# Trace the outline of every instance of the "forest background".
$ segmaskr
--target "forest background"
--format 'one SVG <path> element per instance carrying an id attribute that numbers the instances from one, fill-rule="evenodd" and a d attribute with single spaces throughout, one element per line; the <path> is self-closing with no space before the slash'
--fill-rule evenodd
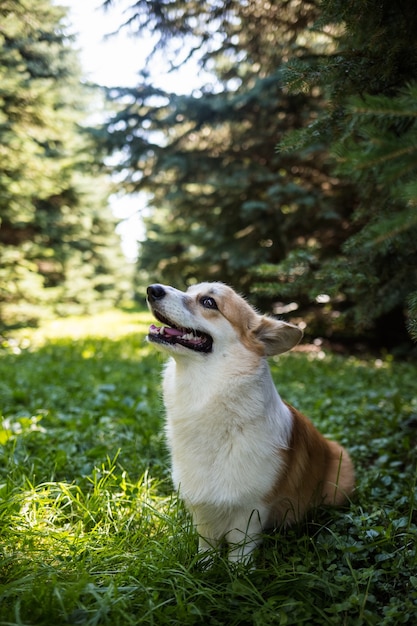
<path id="1" fill-rule="evenodd" d="M 161 281 L 181 287 L 199 280 L 224 280 L 242 291 L 258 306 L 307 324 L 308 332 L 352 345 L 361 341 L 399 351 L 417 337 L 417 8 L 412 0 L 385 1 L 211 0 L 201 2 L 174 0 L 105 1 L 103 7 L 124 6 L 124 32 L 139 39 L 145 33 L 154 35 L 155 48 L 135 87 L 91 85 L 83 78 L 66 9 L 48 0 L 0 0 L 0 321 L 3 329 L 36 323 L 45 316 L 87 312 L 122 304 L 134 293 L 143 302 L 143 286 L 149 281 Z M 116 188 L 128 194 L 145 192 L 148 202 L 144 237 L 133 274 L 121 251 L 108 198 Z M 187 96 L 167 92 L 152 84 L 151 63 L 161 51 L 173 69 L 192 56 L 213 78 Z M 90 122 L 103 94 L 107 100 L 108 113 L 103 123 Z"/>

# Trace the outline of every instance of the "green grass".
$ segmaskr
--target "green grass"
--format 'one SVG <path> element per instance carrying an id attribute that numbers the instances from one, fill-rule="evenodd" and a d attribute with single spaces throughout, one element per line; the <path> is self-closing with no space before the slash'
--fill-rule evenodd
<path id="1" fill-rule="evenodd" d="M 417 623 L 417 561 L 416 464 L 417 418 L 416 365 L 411 364 L 318 355 L 291 354 L 271 363 L 275 379 L 284 398 L 309 415 L 324 433 L 336 438 L 349 448 L 357 468 L 357 490 L 351 505 L 343 510 L 317 510 L 305 523 L 267 536 L 256 557 L 256 569 L 233 568 L 219 555 L 209 570 L 198 560 L 196 536 L 186 512 L 171 489 L 168 458 L 162 431 L 163 415 L 160 393 L 161 358 L 143 341 L 149 319 L 147 314 L 113 312 L 90 319 L 74 318 L 50 323 L 37 331 L 24 331 L 2 344 L 0 358 L 0 625 L 93 625 L 126 626 L 130 624 L 226 625 L 384 625 Z"/>

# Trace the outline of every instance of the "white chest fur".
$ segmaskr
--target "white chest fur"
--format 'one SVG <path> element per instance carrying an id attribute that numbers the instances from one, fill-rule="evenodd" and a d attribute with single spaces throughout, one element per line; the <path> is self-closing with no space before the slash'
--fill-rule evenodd
<path id="1" fill-rule="evenodd" d="M 238 368 L 232 372 L 226 358 L 222 365 L 213 367 L 202 358 L 180 362 L 170 360 L 166 366 L 163 386 L 166 411 L 166 433 L 171 452 L 173 481 L 187 503 L 192 506 L 205 505 L 235 508 L 240 507 L 256 509 L 277 479 L 283 465 L 279 450 L 287 447 L 291 433 L 291 417 L 288 409 L 281 400 L 273 384 L 266 360 L 261 358 L 257 367 L 243 371 Z"/>

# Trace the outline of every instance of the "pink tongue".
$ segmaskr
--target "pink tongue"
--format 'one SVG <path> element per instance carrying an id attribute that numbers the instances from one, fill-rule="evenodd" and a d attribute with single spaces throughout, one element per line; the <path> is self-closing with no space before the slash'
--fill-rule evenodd
<path id="1" fill-rule="evenodd" d="M 183 331 L 178 330 L 178 329 L 167 327 L 165 327 L 164 334 L 170 336 L 181 336 L 183 335 Z"/>

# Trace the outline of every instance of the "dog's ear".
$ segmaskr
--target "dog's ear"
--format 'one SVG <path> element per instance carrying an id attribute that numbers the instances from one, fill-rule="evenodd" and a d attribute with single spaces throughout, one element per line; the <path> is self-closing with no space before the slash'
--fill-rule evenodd
<path id="1" fill-rule="evenodd" d="M 258 325 L 254 330 L 255 337 L 263 344 L 266 356 L 277 355 L 288 351 L 299 343 L 304 333 L 298 327 L 288 323 L 265 316 L 262 316 Z"/>

